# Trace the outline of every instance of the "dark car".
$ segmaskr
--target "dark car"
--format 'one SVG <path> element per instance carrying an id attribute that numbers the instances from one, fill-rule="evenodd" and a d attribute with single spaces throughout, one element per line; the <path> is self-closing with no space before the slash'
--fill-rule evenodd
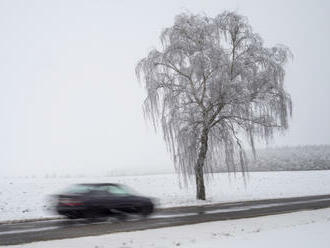
<path id="1" fill-rule="evenodd" d="M 60 214 L 65 216 L 71 219 L 82 218 L 113 217 L 122 217 L 128 214 L 137 214 L 143 216 L 148 216 L 154 211 L 154 204 L 150 198 L 139 196 L 133 193 L 126 187 L 122 185 L 110 183 L 100 183 L 98 184 L 77 184 L 70 187 L 63 193 L 57 196 L 56 211 Z"/>

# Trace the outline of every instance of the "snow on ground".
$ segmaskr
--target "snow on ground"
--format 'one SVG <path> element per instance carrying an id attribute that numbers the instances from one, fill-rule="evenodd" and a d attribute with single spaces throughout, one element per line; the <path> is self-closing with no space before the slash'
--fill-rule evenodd
<path id="1" fill-rule="evenodd" d="M 216 248 L 220 247 L 233 248 L 243 247 L 248 248 L 290 248 L 294 247 L 305 248 L 315 247 L 320 248 L 328 248 L 330 244 L 330 208 L 327 209 L 299 212 L 294 213 L 236 220 L 221 221 L 190 225 L 131 232 L 117 233 L 99 236 L 41 242 L 9 247 L 16 248 L 56 248 L 60 247 L 81 248 L 156 248 L 182 247 L 183 248 Z"/>
<path id="2" fill-rule="evenodd" d="M 54 214 L 49 211 L 50 207 L 49 195 L 58 193 L 70 184 L 77 183 L 87 183 L 108 182 L 121 183 L 127 185 L 139 193 L 148 196 L 153 197 L 158 199 L 158 207 L 168 207 L 212 203 L 259 199 L 288 197 L 309 195 L 330 194 L 330 187 L 324 186 L 329 184 L 330 178 L 330 171 L 293 171 L 289 172 L 250 172 L 246 186 L 241 174 L 215 174 L 213 180 L 209 180 L 207 187 L 207 202 L 195 200 L 195 188 L 193 184 L 189 188 L 179 187 L 177 175 L 159 175 L 137 176 L 107 177 L 86 177 L 64 178 L 6 178 L 0 179 L 0 221 L 11 220 L 37 218 L 53 216 Z"/>

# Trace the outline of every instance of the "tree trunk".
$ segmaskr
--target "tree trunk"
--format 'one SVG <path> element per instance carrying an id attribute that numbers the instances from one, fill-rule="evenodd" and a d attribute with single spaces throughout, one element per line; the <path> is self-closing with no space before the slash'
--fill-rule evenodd
<path id="1" fill-rule="evenodd" d="M 196 198 L 201 200 L 205 200 L 206 198 L 205 190 L 204 177 L 203 169 L 207 151 L 208 147 L 208 131 L 207 129 L 203 129 L 201 137 L 201 143 L 200 150 L 198 156 L 197 164 L 195 166 L 196 189 Z"/>

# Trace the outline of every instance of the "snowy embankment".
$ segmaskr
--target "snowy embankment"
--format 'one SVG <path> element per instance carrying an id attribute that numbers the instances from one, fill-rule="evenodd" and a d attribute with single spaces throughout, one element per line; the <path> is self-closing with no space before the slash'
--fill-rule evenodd
<path id="1" fill-rule="evenodd" d="M 131 248 L 152 248 L 156 247 L 161 248 L 175 247 L 190 248 L 216 248 L 220 247 L 233 248 L 249 247 L 258 248 L 280 248 L 278 247 L 290 248 L 294 247 L 305 248 L 315 247 L 320 248 L 328 248 L 330 243 L 330 208 L 324 209 L 261 217 L 244 219 L 213 222 L 175 227 L 152 229 L 142 231 L 115 233 L 107 235 L 50 241 L 39 242 L 9 247 L 16 248 L 48 248 L 67 247 L 78 248 L 82 247 L 87 248 L 108 248 L 112 247 Z"/>
<path id="2" fill-rule="evenodd" d="M 77 183 L 91 183 L 108 182 L 119 183 L 127 185 L 139 193 L 148 196 L 153 197 L 158 199 L 158 207 L 168 207 L 201 204 L 272 198 L 278 198 L 298 196 L 313 195 L 330 194 L 330 187 L 327 186 L 330 180 L 330 171 L 293 171 L 291 172 L 252 172 L 248 175 L 246 186 L 241 175 L 215 174 L 213 178 L 209 180 L 207 187 L 207 201 L 199 201 L 195 200 L 195 194 L 194 185 L 180 188 L 177 175 L 159 175 L 137 176 L 111 177 L 92 177 L 70 178 L 9 178 L 1 179 L 0 184 L 0 221 L 38 218 L 49 217 L 55 215 L 50 210 L 49 195 L 58 193 L 70 184 Z"/>

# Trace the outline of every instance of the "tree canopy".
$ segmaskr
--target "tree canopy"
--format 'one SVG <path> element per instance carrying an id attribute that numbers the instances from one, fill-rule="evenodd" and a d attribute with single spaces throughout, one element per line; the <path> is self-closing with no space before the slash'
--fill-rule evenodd
<path id="1" fill-rule="evenodd" d="M 147 92 L 147 96 L 144 103 L 144 110 L 146 117 L 150 119 L 156 128 L 161 127 L 164 138 L 172 155 L 177 171 L 183 175 L 185 179 L 195 176 L 197 187 L 197 198 L 206 199 L 201 195 L 204 188 L 203 174 L 206 170 L 211 173 L 218 163 L 226 163 L 228 170 L 236 170 L 239 165 L 241 171 L 245 172 L 247 163 L 243 145 L 245 139 L 255 154 L 255 139 L 270 140 L 276 130 L 284 130 L 288 128 L 288 116 L 292 114 L 292 105 L 290 95 L 285 91 L 284 84 L 285 71 L 284 66 L 292 55 L 289 49 L 283 45 L 278 45 L 269 48 L 264 47 L 262 38 L 253 31 L 246 18 L 234 12 L 225 12 L 213 18 L 203 15 L 196 15 L 185 13 L 176 16 L 174 25 L 164 30 L 161 34 L 162 49 L 150 51 L 146 57 L 139 61 L 136 67 L 137 76 L 143 83 Z"/>

